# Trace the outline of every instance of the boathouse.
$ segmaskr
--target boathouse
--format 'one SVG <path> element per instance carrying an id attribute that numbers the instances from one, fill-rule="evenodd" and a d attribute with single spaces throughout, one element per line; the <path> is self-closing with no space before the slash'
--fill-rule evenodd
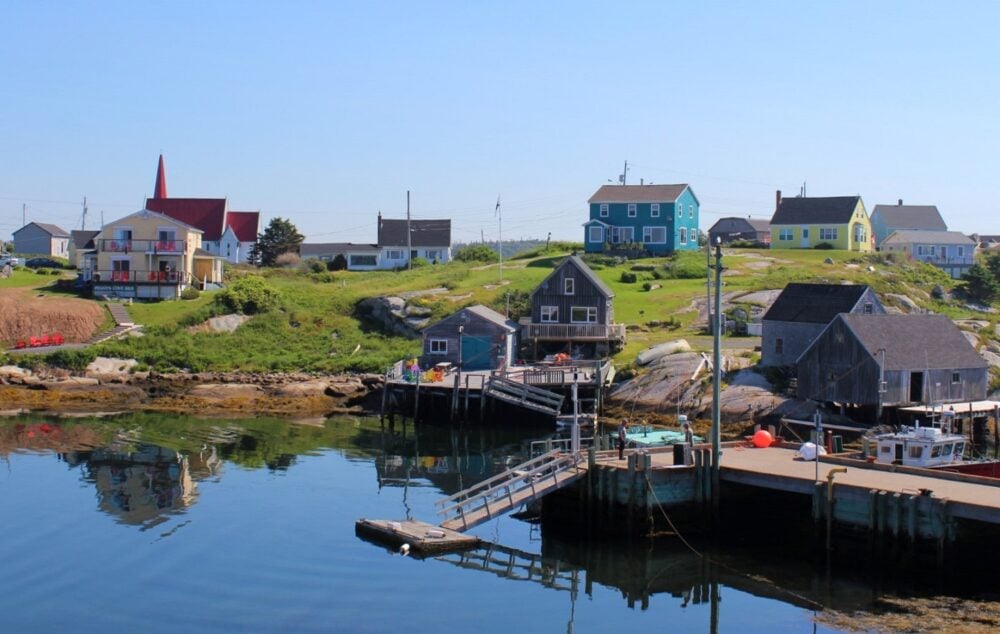
<path id="1" fill-rule="evenodd" d="M 989 366 L 951 320 L 942 315 L 839 314 L 800 357 L 797 364 L 799 398 L 865 406 L 901 406 L 932 403 L 964 403 L 986 399 Z"/>
<path id="2" fill-rule="evenodd" d="M 483 305 L 475 305 L 463 309 L 424 329 L 423 334 L 423 350 L 421 358 L 421 367 L 428 367 L 443 363 L 447 363 L 467 371 L 478 370 L 494 370 L 510 364 L 516 349 L 517 323 Z"/>
<path id="3" fill-rule="evenodd" d="M 873 291 L 866 285 L 818 284 L 791 283 L 787 285 L 762 318 L 761 366 L 794 366 L 799 357 L 839 313 L 884 314 L 885 309 Z"/>
<path id="4" fill-rule="evenodd" d="M 580 257 L 573 255 L 563 260 L 531 293 L 531 315 L 521 319 L 521 337 L 524 344 L 530 347 L 530 357 L 537 360 L 548 354 L 565 353 L 576 359 L 597 359 L 606 357 L 625 344 L 625 325 L 614 323 L 613 299 L 614 294 L 610 287 L 593 272 Z"/>

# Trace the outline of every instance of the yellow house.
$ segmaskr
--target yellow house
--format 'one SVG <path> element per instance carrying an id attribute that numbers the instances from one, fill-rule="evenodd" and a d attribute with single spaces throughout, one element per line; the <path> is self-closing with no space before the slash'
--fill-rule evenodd
<path id="1" fill-rule="evenodd" d="M 106 224 L 94 239 L 96 258 L 93 269 L 84 270 L 84 280 L 92 281 L 95 295 L 109 295 L 138 298 L 177 298 L 184 289 L 190 286 L 200 289 L 218 287 L 223 281 L 223 258 L 212 254 L 202 248 L 202 231 L 165 215 L 145 209 Z"/>
<path id="2" fill-rule="evenodd" d="M 776 196 L 776 209 L 770 224 L 772 249 L 809 249 L 825 243 L 836 249 L 863 252 L 874 252 L 873 236 L 868 215 L 860 196 L 826 197 L 799 197 L 783 199 L 779 190 Z"/>

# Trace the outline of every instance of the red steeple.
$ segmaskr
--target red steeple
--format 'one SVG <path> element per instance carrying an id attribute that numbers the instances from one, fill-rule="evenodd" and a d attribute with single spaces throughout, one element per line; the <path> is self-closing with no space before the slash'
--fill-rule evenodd
<path id="1" fill-rule="evenodd" d="M 162 154 L 160 154 L 155 183 L 153 199 L 167 199 L 167 191 L 165 177 L 164 159 Z"/>

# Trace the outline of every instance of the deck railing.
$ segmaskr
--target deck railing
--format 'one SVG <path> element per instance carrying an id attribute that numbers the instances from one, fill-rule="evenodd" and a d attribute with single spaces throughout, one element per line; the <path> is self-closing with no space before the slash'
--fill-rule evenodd
<path id="1" fill-rule="evenodd" d="M 177 254 L 186 252 L 187 248 L 186 240 L 160 240 L 138 239 L 100 239 L 98 243 L 98 249 L 103 252 L 126 253 L 132 252 Z"/>
<path id="2" fill-rule="evenodd" d="M 625 324 L 556 324 L 534 323 L 525 318 L 521 323 L 521 335 L 523 339 L 528 340 L 536 339 L 541 340 L 625 340 Z"/>
<path id="3" fill-rule="evenodd" d="M 100 283 L 104 282 L 123 283 L 158 284 L 172 284 L 188 283 L 190 276 L 185 272 L 174 271 L 120 270 L 98 270 L 92 272 L 91 279 L 95 282 Z"/>

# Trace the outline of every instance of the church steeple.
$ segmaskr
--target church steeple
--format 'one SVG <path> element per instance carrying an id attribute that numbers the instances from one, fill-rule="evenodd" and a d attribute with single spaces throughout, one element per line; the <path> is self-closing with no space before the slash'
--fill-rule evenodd
<path id="1" fill-rule="evenodd" d="M 160 154 L 155 183 L 153 199 L 167 199 L 167 190 L 165 176 L 164 158 L 162 154 Z"/>

